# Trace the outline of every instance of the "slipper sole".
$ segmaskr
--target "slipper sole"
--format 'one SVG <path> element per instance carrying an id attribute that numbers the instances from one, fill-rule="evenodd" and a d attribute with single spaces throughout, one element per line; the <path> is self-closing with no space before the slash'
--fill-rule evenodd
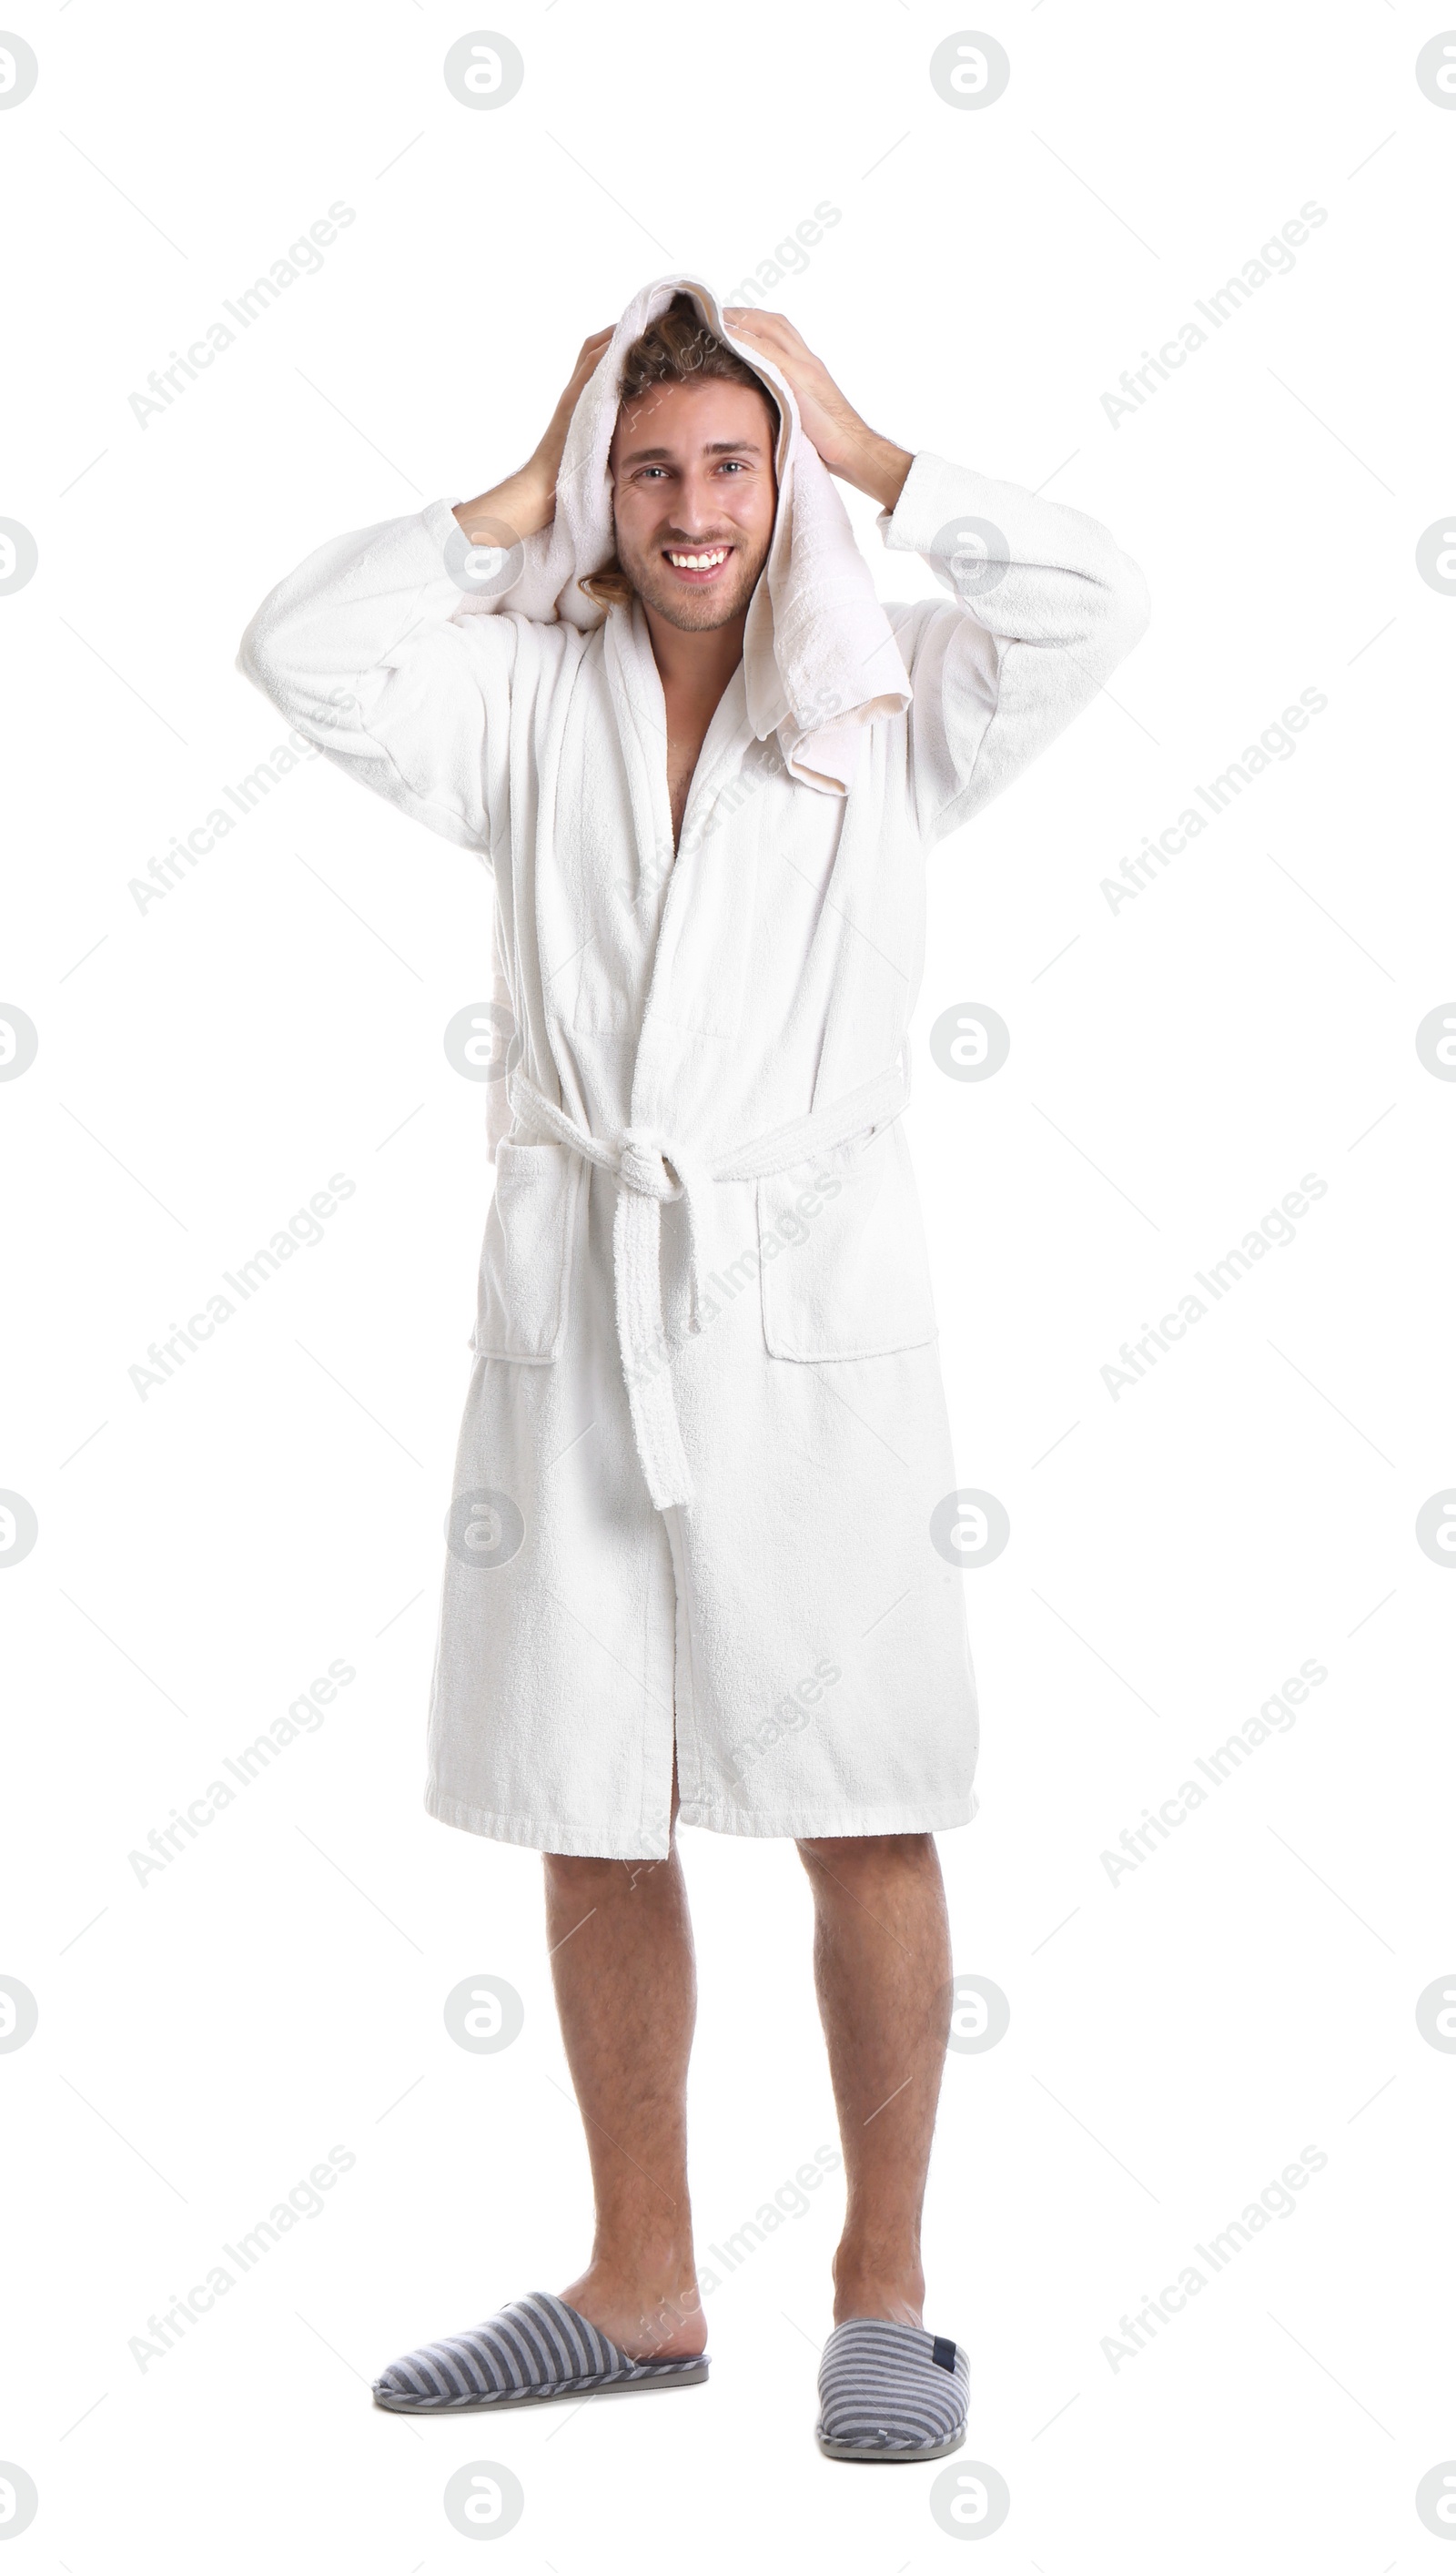
<path id="1" fill-rule="evenodd" d="M 822 2454 L 834 2459 L 857 2462 L 912 2463 L 935 2459 L 951 2453 L 965 2443 L 966 2428 L 963 2424 L 955 2435 L 935 2445 L 911 2448 L 874 2448 L 830 2439 L 816 2432 Z"/>
<path id="2" fill-rule="evenodd" d="M 491 2411 L 556 2400 L 674 2388 L 707 2382 L 710 2362 L 705 2358 L 697 2364 L 640 2377 L 591 2383 L 570 2383 L 548 2388 L 522 2388 L 457 2402 L 423 2403 L 373 2394 L 374 2405 L 379 2408 L 416 2417 L 435 2414 L 452 2415 L 474 2410 Z"/>

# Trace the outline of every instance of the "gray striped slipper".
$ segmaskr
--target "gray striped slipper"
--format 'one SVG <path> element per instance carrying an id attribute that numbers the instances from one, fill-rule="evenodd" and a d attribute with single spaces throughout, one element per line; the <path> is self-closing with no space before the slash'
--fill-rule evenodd
<path id="1" fill-rule="evenodd" d="M 969 2361 L 955 2342 L 914 2326 L 870 2318 L 854 2318 L 837 2325 L 825 2345 L 818 2379 L 821 2413 L 816 2432 L 822 2451 L 830 2457 L 860 2461 L 903 2462 L 940 2457 L 964 2442 L 969 2404 Z"/>
<path id="2" fill-rule="evenodd" d="M 649 2360 L 633 2359 L 585 2317 L 551 2293 L 535 2292 L 509 2305 L 474 2330 L 419 2348 L 387 2366 L 371 2388 L 376 2406 L 413 2413 L 514 2405 L 601 2392 L 698 2383 L 706 2380 L 710 2363 L 706 2355 Z"/>

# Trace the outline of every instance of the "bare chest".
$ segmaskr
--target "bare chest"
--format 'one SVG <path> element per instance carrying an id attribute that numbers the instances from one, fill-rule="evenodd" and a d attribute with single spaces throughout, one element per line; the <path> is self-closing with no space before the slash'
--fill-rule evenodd
<path id="1" fill-rule="evenodd" d="M 689 720 L 685 723 L 669 721 L 667 748 L 667 775 L 674 853 L 677 849 L 689 791 L 707 729 L 707 723 Z"/>

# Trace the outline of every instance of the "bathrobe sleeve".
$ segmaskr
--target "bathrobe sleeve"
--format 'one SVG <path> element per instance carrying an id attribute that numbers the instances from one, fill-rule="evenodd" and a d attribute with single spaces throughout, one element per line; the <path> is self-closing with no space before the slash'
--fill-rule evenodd
<path id="1" fill-rule="evenodd" d="M 462 594 L 446 567 L 443 547 L 456 526 L 449 500 L 438 499 L 420 512 L 336 538 L 322 546 L 268 594 L 243 636 L 237 666 L 334 762 L 448 841 L 485 852 L 505 825 L 510 689 L 519 637 L 519 621 L 508 614 L 461 612 Z"/>
<path id="2" fill-rule="evenodd" d="M 921 451 L 916 455 L 894 511 L 882 511 L 878 522 L 888 549 L 917 551 L 929 561 L 956 603 L 919 602 L 887 608 L 912 683 L 913 701 L 907 718 L 912 792 L 922 838 L 933 846 L 1001 792 L 1087 706 L 1146 628 L 1150 605 L 1143 575 L 1096 520 L 1075 509 Z"/>

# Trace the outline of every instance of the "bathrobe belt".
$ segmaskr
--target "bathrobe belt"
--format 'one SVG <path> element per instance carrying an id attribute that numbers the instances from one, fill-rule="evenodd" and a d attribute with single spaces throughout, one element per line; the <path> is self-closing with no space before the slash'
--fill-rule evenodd
<path id="1" fill-rule="evenodd" d="M 909 1051 L 896 1064 L 841 1097 L 726 1154 L 700 1162 L 655 1126 L 629 1125 L 614 1142 L 592 1134 L 552 1105 L 517 1068 L 507 1078 L 507 1100 L 517 1120 L 565 1145 L 589 1163 L 610 1173 L 617 1183 L 613 1233 L 614 1282 L 619 1346 L 637 1450 L 653 1505 L 659 1510 L 692 1500 L 693 1487 L 674 1400 L 661 1290 L 660 1212 L 663 1204 L 683 1200 L 687 1221 L 691 1294 L 690 1331 L 702 1327 L 702 1289 L 699 1263 L 699 1214 L 707 1187 L 719 1182 L 754 1181 L 782 1173 L 892 1121 L 903 1111 L 909 1096 Z"/>

